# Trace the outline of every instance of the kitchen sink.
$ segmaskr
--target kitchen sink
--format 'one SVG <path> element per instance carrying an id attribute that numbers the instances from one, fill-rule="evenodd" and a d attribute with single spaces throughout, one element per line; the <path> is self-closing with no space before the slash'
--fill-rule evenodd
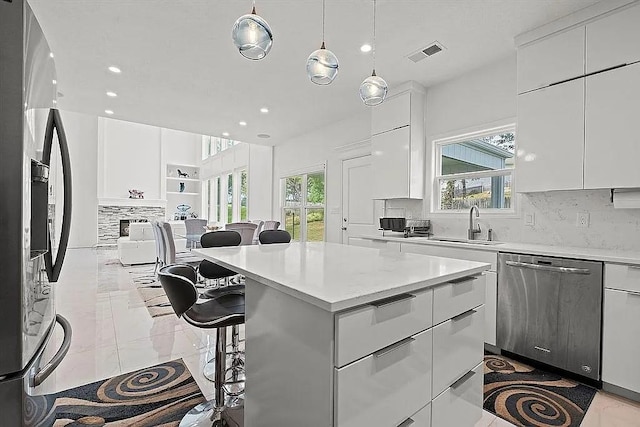
<path id="1" fill-rule="evenodd" d="M 478 245 L 498 245 L 503 242 L 490 241 L 484 240 L 471 240 L 459 238 L 446 238 L 432 237 L 428 239 L 431 241 L 449 242 L 469 244 Z"/>

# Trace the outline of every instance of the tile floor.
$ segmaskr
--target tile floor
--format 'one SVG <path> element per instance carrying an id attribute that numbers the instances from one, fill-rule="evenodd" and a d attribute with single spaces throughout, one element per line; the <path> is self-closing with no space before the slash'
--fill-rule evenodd
<path id="1" fill-rule="evenodd" d="M 151 318 L 126 269 L 116 262 L 116 251 L 110 250 L 74 249 L 68 251 L 61 277 L 56 286 L 56 311 L 69 319 L 73 329 L 73 337 L 70 351 L 56 371 L 37 389 L 36 393 L 50 393 L 63 390 L 148 366 L 178 358 L 183 358 L 207 399 L 213 397 L 213 384 L 202 376 L 202 366 L 212 352 L 215 336 L 193 327 L 174 316 L 166 316 Z M 581 426 L 586 427 L 623 427 L 640 426 L 640 405 L 606 393 L 598 392 Z M 474 427 L 507 427 L 511 424 L 485 411 L 482 418 Z M 54 339 L 57 344 L 61 339 L 61 331 L 57 330 Z"/>

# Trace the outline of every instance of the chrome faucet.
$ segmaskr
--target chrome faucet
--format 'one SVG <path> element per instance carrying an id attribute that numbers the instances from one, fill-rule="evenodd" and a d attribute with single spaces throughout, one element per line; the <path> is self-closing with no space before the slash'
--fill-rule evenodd
<path id="1" fill-rule="evenodd" d="M 479 211 L 478 206 L 474 205 L 470 208 L 469 219 L 468 240 L 474 240 L 475 238 L 475 234 L 477 234 L 481 233 L 480 225 L 478 224 L 477 223 L 477 228 L 474 228 L 474 224 L 473 213 L 475 209 L 475 216 L 479 218 Z"/>

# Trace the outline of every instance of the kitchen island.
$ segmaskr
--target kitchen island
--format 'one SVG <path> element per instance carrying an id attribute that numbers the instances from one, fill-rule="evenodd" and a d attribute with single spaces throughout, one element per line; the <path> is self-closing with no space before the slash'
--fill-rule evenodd
<path id="1" fill-rule="evenodd" d="M 416 425 L 421 426 L 472 426 L 482 414 L 482 384 L 484 281 L 482 274 L 490 265 L 476 262 L 382 251 L 332 243 L 293 243 L 288 244 L 199 249 L 192 251 L 207 259 L 244 275 L 246 279 L 246 356 L 245 427 L 327 426 L 343 427 Z"/>

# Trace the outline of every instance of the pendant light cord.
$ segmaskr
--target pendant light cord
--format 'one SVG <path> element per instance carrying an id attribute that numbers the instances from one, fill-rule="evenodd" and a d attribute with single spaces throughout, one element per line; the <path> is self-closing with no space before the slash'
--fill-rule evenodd
<path id="1" fill-rule="evenodd" d="M 373 62 L 373 75 L 375 75 L 376 59 L 376 0 L 373 0 L 373 46 L 372 50 Z"/>
<path id="2" fill-rule="evenodd" d="M 325 39 L 325 0 L 322 0 L 322 46 L 324 49 Z"/>

